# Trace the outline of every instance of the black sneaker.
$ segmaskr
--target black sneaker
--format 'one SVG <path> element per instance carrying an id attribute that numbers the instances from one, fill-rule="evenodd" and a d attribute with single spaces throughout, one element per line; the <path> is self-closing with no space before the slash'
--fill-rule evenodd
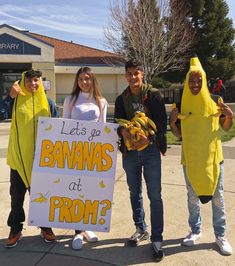
<path id="1" fill-rule="evenodd" d="M 127 246 L 134 247 L 136 247 L 141 241 L 149 239 L 149 235 L 147 231 L 142 231 L 139 229 L 137 229 L 135 233 L 129 238 L 127 242 Z"/>
<path id="2" fill-rule="evenodd" d="M 161 262 L 159 261 L 163 260 L 164 256 L 164 252 L 162 248 L 162 242 L 152 242 L 152 252 L 154 257 L 157 262 Z"/>

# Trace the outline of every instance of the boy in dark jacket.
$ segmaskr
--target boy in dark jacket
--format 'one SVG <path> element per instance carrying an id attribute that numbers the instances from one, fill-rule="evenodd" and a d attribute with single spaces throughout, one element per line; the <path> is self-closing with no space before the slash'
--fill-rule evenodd
<path id="1" fill-rule="evenodd" d="M 149 235 L 147 231 L 147 226 L 145 222 L 145 214 L 143 206 L 142 187 L 142 169 L 144 178 L 146 182 L 148 196 L 150 201 L 151 238 L 153 254 L 156 260 L 159 261 L 163 259 L 164 253 L 162 249 L 163 234 L 163 205 L 161 195 L 161 158 L 160 151 L 165 154 L 166 148 L 166 140 L 165 136 L 167 124 L 167 118 L 164 101 L 160 93 L 157 89 L 153 89 L 151 85 L 143 84 L 143 70 L 141 64 L 135 61 L 130 60 L 125 64 L 126 78 L 129 85 L 123 93 L 117 97 L 115 104 L 115 119 L 121 118 L 129 120 L 132 119 L 137 111 L 143 112 L 147 116 L 153 120 L 157 127 L 157 133 L 155 137 L 150 139 L 140 134 L 140 140 L 134 144 L 133 149 L 128 151 L 124 146 L 123 161 L 123 167 L 126 173 L 129 189 L 134 222 L 136 227 L 136 231 L 127 241 L 127 246 L 137 246 L 140 241 L 148 239 Z M 120 127 L 118 131 L 120 137 L 123 143 L 127 142 L 125 140 L 131 136 L 128 129 Z M 145 149 L 138 151 L 137 149 L 147 144 L 149 144 Z"/>

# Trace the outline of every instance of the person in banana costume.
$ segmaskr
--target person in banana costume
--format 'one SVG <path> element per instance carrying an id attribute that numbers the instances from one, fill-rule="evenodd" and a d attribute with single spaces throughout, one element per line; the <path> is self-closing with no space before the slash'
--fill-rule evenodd
<path id="1" fill-rule="evenodd" d="M 182 139 L 182 155 L 181 162 L 183 167 L 188 195 L 189 223 L 191 230 L 190 234 L 183 240 L 183 245 L 188 246 L 192 246 L 201 236 L 201 226 L 200 203 L 206 203 L 212 201 L 213 222 L 214 232 L 216 238 L 216 242 L 223 254 L 228 255 L 232 255 L 232 248 L 229 243 L 225 238 L 225 229 L 226 225 L 224 201 L 223 190 L 223 181 L 224 177 L 222 148 L 219 131 L 220 127 L 227 132 L 233 124 L 234 115 L 230 107 L 223 102 L 221 98 L 210 94 L 207 85 L 206 75 L 197 56 L 190 59 L 190 68 L 185 81 L 181 104 L 181 113 L 174 107 L 170 115 L 170 126 L 174 135 Z M 180 118 L 180 125 L 178 122 Z"/>
<path id="2" fill-rule="evenodd" d="M 25 194 L 27 190 L 30 191 L 31 178 L 35 149 L 38 117 L 43 116 L 47 117 L 52 116 L 57 117 L 58 115 L 55 104 L 54 102 L 46 97 L 41 77 L 42 73 L 41 71 L 31 69 L 22 73 L 21 81 L 16 81 L 12 86 L 9 94 L 4 101 L 5 106 L 8 113 L 12 113 L 12 121 L 10 133 L 7 158 L 7 162 L 10 167 L 10 183 L 11 209 L 7 223 L 11 230 L 8 238 L 5 244 L 5 248 L 11 248 L 17 245 L 22 236 L 23 223 L 25 219 L 25 215 L 23 207 Z M 51 228 L 41 227 L 41 236 L 44 238 L 45 242 L 55 242 L 55 236 Z"/>
<path id="3" fill-rule="evenodd" d="M 140 63 L 132 60 L 125 63 L 126 79 L 129 85 L 123 93 L 116 98 L 115 105 L 115 109 L 114 113 L 116 121 L 123 125 L 118 128 L 119 136 L 127 146 L 127 150 L 123 154 L 123 167 L 125 171 L 129 188 L 134 223 L 136 227 L 136 232 L 127 240 L 127 245 L 133 247 L 138 245 L 140 241 L 145 240 L 149 237 L 145 220 L 145 214 L 143 206 L 142 187 L 142 171 L 146 183 L 148 195 L 150 201 L 151 231 L 151 235 L 152 249 L 155 260 L 158 261 L 163 260 L 164 254 L 162 247 L 163 237 L 163 206 L 161 194 L 161 160 L 160 149 L 163 154 L 165 151 L 164 145 L 158 145 L 164 141 L 167 124 L 167 119 L 164 101 L 160 93 L 157 89 L 153 89 L 150 85 L 143 83 L 143 70 Z"/>

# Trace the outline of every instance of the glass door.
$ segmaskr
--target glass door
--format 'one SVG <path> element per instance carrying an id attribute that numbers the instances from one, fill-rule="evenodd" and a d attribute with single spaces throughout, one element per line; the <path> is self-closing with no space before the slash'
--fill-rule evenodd
<path id="1" fill-rule="evenodd" d="M 10 89 L 12 85 L 15 81 L 20 79 L 21 77 L 21 73 L 6 73 L 2 72 L 1 74 L 0 72 L 0 100 L 3 100 L 9 93 Z"/>

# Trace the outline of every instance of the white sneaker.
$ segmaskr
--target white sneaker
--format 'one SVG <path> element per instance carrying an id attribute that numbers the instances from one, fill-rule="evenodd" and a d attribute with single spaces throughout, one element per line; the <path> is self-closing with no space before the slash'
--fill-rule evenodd
<path id="1" fill-rule="evenodd" d="M 218 236 L 217 238 L 216 236 L 216 243 L 219 247 L 222 254 L 227 255 L 232 255 L 232 253 L 233 251 L 231 246 L 227 240 L 223 237 Z"/>
<path id="2" fill-rule="evenodd" d="M 76 234 L 73 239 L 72 244 L 72 248 L 76 250 L 78 250 L 82 249 L 83 239 L 83 235 L 81 234 Z"/>
<path id="3" fill-rule="evenodd" d="M 191 232 L 190 232 L 188 236 L 187 235 L 185 239 L 184 237 L 182 244 L 185 246 L 188 246 L 189 247 L 194 245 L 199 238 L 200 240 L 201 234 L 202 233 L 196 234 L 195 234 Z"/>
<path id="4" fill-rule="evenodd" d="M 98 241 L 98 236 L 92 231 L 86 231 L 83 233 L 85 237 L 88 242 L 92 242 L 93 243 Z"/>

